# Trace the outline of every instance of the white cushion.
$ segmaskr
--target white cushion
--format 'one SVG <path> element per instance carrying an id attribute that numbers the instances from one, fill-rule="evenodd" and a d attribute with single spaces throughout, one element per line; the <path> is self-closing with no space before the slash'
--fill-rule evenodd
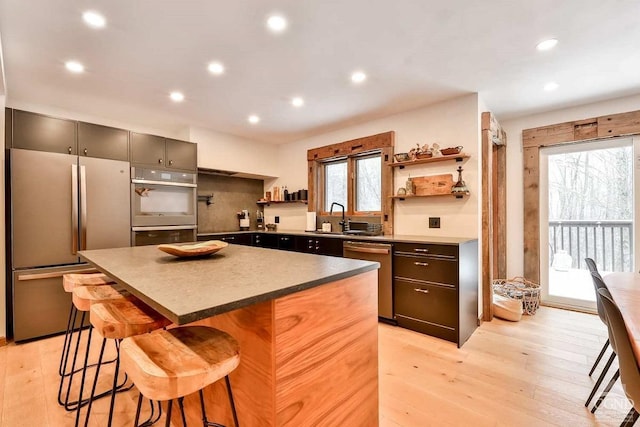
<path id="1" fill-rule="evenodd" d="M 493 300 L 494 316 L 507 320 L 516 322 L 521 320 L 523 312 L 522 301 L 508 298 L 494 293 Z"/>

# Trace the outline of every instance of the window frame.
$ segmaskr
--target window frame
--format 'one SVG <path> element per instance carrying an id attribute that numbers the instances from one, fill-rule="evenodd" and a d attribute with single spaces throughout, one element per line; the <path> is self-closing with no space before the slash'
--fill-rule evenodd
<path id="1" fill-rule="evenodd" d="M 342 159 L 347 159 L 348 167 L 347 206 L 345 206 L 345 214 L 353 217 L 380 216 L 384 235 L 393 234 L 393 171 L 391 165 L 393 158 L 395 132 L 391 131 L 374 135 L 307 150 L 308 172 L 308 212 L 315 212 L 320 216 L 328 216 L 329 212 L 325 211 L 324 198 L 325 191 L 324 187 L 325 179 L 323 165 L 332 161 L 338 161 Z M 356 159 L 365 156 L 380 153 L 381 159 L 381 211 L 355 211 L 355 171 Z M 342 215 L 341 209 L 332 215 Z"/>
<path id="2" fill-rule="evenodd" d="M 360 211 L 356 210 L 357 188 L 357 161 L 364 158 L 368 158 L 379 157 L 381 161 L 381 176 L 384 165 L 381 149 L 369 151 L 354 155 L 331 158 L 322 161 L 319 169 L 320 173 L 319 180 L 321 191 L 318 200 L 319 206 L 318 215 L 329 216 L 329 210 L 325 210 L 328 205 L 326 198 L 326 176 L 325 169 L 327 165 L 346 162 L 347 166 L 347 200 L 345 208 L 345 215 L 354 216 L 382 216 L 382 199 L 383 197 L 381 185 L 381 209 L 374 211 Z M 338 215 L 342 215 L 342 211 L 338 210 Z M 337 215 L 335 209 L 333 215 Z"/>

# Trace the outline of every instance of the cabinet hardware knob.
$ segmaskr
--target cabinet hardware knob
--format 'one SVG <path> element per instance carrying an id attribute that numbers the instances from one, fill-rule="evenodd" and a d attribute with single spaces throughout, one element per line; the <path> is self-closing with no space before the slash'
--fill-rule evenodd
<path id="1" fill-rule="evenodd" d="M 88 154 L 88 151 L 85 147 L 83 151 L 83 152 L 85 156 Z"/>
<path id="2" fill-rule="evenodd" d="M 429 265 L 428 263 L 424 262 L 414 262 L 414 265 L 419 266 L 425 267 Z"/>
<path id="3" fill-rule="evenodd" d="M 416 252 L 427 253 L 430 251 L 427 249 L 415 248 L 414 251 Z"/>
<path id="4" fill-rule="evenodd" d="M 429 292 L 429 290 L 427 289 L 414 288 L 414 291 L 426 294 L 430 293 Z"/>
<path id="5" fill-rule="evenodd" d="M 159 164 L 162 164 L 163 163 L 163 159 L 161 158 L 159 159 L 158 160 Z"/>
<path id="6" fill-rule="evenodd" d="M 171 160 L 169 160 L 169 165 L 172 165 L 173 163 L 173 161 Z"/>
<path id="7" fill-rule="evenodd" d="M 68 148 L 68 153 L 71 154 L 72 154 L 72 148 L 70 145 Z"/>

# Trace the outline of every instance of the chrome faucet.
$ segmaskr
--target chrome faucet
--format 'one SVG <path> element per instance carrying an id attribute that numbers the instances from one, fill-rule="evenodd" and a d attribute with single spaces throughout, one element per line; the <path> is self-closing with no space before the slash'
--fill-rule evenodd
<path id="1" fill-rule="evenodd" d="M 336 202 L 334 202 L 331 204 L 330 211 L 330 215 L 332 215 L 332 213 L 334 205 L 340 206 L 342 209 L 342 219 L 339 223 L 340 227 L 341 225 L 341 230 L 344 234 L 346 224 L 345 217 L 345 209 L 344 205 L 341 204 Z"/>

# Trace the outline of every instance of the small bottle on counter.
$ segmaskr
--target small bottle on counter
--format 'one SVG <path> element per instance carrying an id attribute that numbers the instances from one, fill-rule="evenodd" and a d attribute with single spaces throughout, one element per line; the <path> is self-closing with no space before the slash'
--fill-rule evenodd
<path id="1" fill-rule="evenodd" d="M 283 196 L 284 201 L 289 201 L 289 193 L 286 185 L 285 187 L 284 185 Z"/>

